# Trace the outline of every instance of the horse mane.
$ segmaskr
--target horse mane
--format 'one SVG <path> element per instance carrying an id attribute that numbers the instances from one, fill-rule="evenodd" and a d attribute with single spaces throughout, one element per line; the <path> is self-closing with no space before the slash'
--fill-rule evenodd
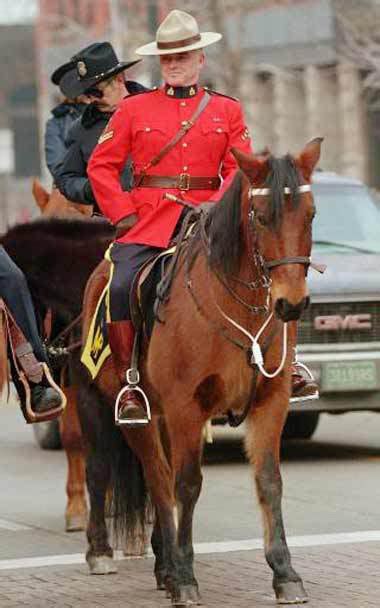
<path id="1" fill-rule="evenodd" d="M 95 221 L 89 218 L 88 220 L 84 219 L 39 218 L 31 222 L 13 225 L 5 234 L 0 236 L 0 243 L 5 239 L 16 239 L 19 237 L 35 237 L 47 235 L 53 238 L 61 238 L 73 241 L 77 241 L 81 242 L 89 238 L 97 239 L 98 238 L 111 238 L 114 234 L 114 227 L 106 221 Z"/>
<path id="2" fill-rule="evenodd" d="M 241 225 L 241 205 L 243 173 L 238 171 L 229 187 L 218 204 L 210 211 L 208 223 L 208 232 L 210 239 L 210 252 L 209 261 L 212 268 L 219 268 L 226 276 L 230 275 L 238 270 L 242 253 L 243 243 Z M 264 185 L 270 189 L 271 194 L 268 200 L 267 217 L 269 227 L 276 230 L 282 222 L 284 203 L 284 191 L 286 187 L 290 189 L 292 204 L 296 207 L 299 203 L 300 173 L 292 156 L 288 154 L 280 158 L 270 156 L 268 160 L 269 171 Z"/>

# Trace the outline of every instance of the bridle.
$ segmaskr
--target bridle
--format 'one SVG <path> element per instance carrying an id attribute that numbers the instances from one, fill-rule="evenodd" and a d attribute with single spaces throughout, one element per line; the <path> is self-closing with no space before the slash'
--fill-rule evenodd
<path id="1" fill-rule="evenodd" d="M 293 256 L 291 257 L 287 257 L 271 260 L 266 260 L 262 257 L 262 264 L 265 271 L 269 276 L 270 271 L 279 266 L 293 264 L 299 264 L 305 266 L 305 274 L 307 277 L 309 266 L 321 273 L 323 273 L 325 269 L 324 265 L 315 264 L 311 259 L 310 256 Z M 265 187 L 261 188 L 250 187 L 248 191 L 248 197 L 250 201 L 256 196 L 265 196 L 269 195 L 271 191 L 270 188 Z M 255 232 L 255 210 L 252 205 L 249 215 L 249 219 L 252 231 Z M 311 184 L 305 184 L 299 186 L 295 191 L 301 194 L 307 192 L 311 192 Z M 284 194 L 292 194 L 293 192 L 288 186 L 283 189 Z"/>

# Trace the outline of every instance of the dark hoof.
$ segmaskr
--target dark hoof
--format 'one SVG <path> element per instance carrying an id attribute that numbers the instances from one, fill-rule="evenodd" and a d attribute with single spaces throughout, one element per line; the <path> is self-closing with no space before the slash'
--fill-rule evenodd
<path id="1" fill-rule="evenodd" d="M 155 573 L 157 588 L 157 590 L 164 591 L 165 591 L 167 587 L 165 582 L 166 578 L 166 574 L 165 571 L 156 571 Z"/>
<path id="2" fill-rule="evenodd" d="M 201 600 L 199 592 L 197 585 L 184 585 L 179 588 L 179 592 L 172 597 L 172 606 L 178 608 L 187 608 L 191 606 L 201 605 Z"/>
<path id="3" fill-rule="evenodd" d="M 296 582 L 290 581 L 291 582 L 276 584 L 275 589 L 277 603 L 282 604 L 293 604 L 304 603 L 308 602 L 308 597 L 306 592 L 301 581 Z"/>

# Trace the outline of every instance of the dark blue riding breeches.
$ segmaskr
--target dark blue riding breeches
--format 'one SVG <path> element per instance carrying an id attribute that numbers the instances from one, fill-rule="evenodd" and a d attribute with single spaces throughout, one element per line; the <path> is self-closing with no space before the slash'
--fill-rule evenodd
<path id="1" fill-rule="evenodd" d="M 11 259 L 2 246 L 0 246 L 0 297 L 3 299 L 21 330 L 32 347 L 35 355 L 38 361 L 43 362 L 47 361 L 45 352 L 39 334 L 32 300 L 25 276 L 18 266 Z"/>
<path id="2" fill-rule="evenodd" d="M 149 258 L 156 254 L 160 253 L 162 249 L 148 245 L 130 244 L 126 244 L 115 242 L 112 246 L 110 252 L 110 257 L 114 265 L 113 274 L 110 286 L 110 311 L 111 321 L 131 320 L 129 297 L 134 278 L 141 267 Z"/>

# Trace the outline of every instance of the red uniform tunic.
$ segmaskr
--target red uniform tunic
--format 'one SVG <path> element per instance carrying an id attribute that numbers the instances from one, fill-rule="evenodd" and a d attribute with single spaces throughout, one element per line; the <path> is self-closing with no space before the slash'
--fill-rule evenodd
<path id="1" fill-rule="evenodd" d="M 204 89 L 200 88 L 195 96 L 182 99 L 168 96 L 164 89 L 128 97 L 122 102 L 110 121 L 91 157 L 88 168 L 88 173 L 96 199 L 105 216 L 114 223 L 131 214 L 137 214 L 139 221 L 118 242 L 144 244 L 163 248 L 167 247 L 183 207 L 163 197 L 167 191 L 196 204 L 210 200 L 218 200 L 236 171 L 236 163 L 230 151 L 231 146 L 247 152 L 251 151 L 250 140 L 240 104 L 237 100 L 217 94 L 212 94 L 210 101 L 194 125 L 179 142 L 158 164 L 147 171 L 147 175 L 172 176 L 187 172 L 192 177 L 215 177 L 219 175 L 224 179 L 221 190 L 190 190 L 185 192 L 171 189 L 136 187 L 130 192 L 122 191 L 119 177 L 129 156 L 132 160 L 135 174 L 141 173 L 144 167 L 168 143 L 181 127 L 182 121 L 191 119 L 204 93 Z"/>

